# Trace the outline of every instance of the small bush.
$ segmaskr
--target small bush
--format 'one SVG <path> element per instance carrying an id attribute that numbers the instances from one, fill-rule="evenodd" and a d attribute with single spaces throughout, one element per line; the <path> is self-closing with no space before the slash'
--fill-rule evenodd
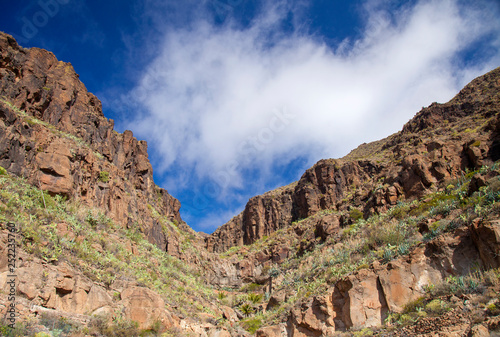
<path id="1" fill-rule="evenodd" d="M 133 321 L 126 320 L 120 317 L 115 318 L 111 323 L 106 316 L 93 316 L 89 324 L 92 329 L 97 331 L 97 335 L 98 334 L 109 337 L 139 337 L 140 333 L 137 322 Z"/>
<path id="2" fill-rule="evenodd" d="M 40 320 L 40 324 L 44 326 L 50 330 L 57 330 L 61 332 L 62 333 L 67 334 L 71 332 L 76 326 L 75 323 L 72 322 L 66 318 L 63 317 L 51 316 L 44 314 L 43 313 Z"/>
<path id="3" fill-rule="evenodd" d="M 241 291 L 246 292 L 253 292 L 258 290 L 262 288 L 259 284 L 255 283 L 249 283 L 251 284 L 244 285 L 241 289 Z"/>
<path id="4" fill-rule="evenodd" d="M 401 207 L 393 207 L 395 208 L 391 209 L 391 215 L 396 219 L 401 220 L 407 217 L 407 211 Z"/>
<path id="5" fill-rule="evenodd" d="M 247 317 L 255 311 L 254 309 L 250 304 L 246 303 L 240 307 L 241 312 Z"/>
<path id="6" fill-rule="evenodd" d="M 404 314 L 400 316 L 400 323 L 403 324 L 410 324 L 414 322 L 414 320 L 411 316 L 407 314 Z"/>
<path id="7" fill-rule="evenodd" d="M 413 301 L 412 301 L 405 305 L 404 309 L 404 313 L 416 312 L 420 309 L 425 307 L 425 297 L 421 297 L 417 299 Z"/>
<path id="8" fill-rule="evenodd" d="M 93 229 L 94 228 L 98 225 L 98 220 L 93 214 L 90 210 L 89 210 L 85 219 Z"/>
<path id="9" fill-rule="evenodd" d="M 358 337 L 373 336 L 373 331 L 369 328 L 365 328 L 360 331 L 358 331 L 354 332 L 353 336 Z"/>
<path id="10" fill-rule="evenodd" d="M 0 166 L 0 175 L 7 175 L 8 173 L 6 169 Z"/>
<path id="11" fill-rule="evenodd" d="M 248 300 L 255 304 L 259 303 L 263 299 L 263 295 L 262 294 L 250 293 L 248 296 Z"/>
<path id="12" fill-rule="evenodd" d="M 44 332 L 40 332 L 36 333 L 34 337 L 51 337 L 51 335 Z"/>
<path id="13" fill-rule="evenodd" d="M 438 299 L 434 299 L 425 306 L 426 311 L 433 312 L 431 313 L 439 314 L 445 311 L 446 307 L 445 309 L 444 303 L 440 300 Z"/>
<path id="14" fill-rule="evenodd" d="M 359 210 L 354 208 L 350 210 L 349 215 L 351 219 L 353 222 L 357 222 L 359 220 L 364 218 L 364 216 L 362 212 Z"/>
<path id="15" fill-rule="evenodd" d="M 0 335 L 3 337 L 9 337 L 26 336 L 30 335 L 30 332 L 28 328 L 25 323 L 21 322 L 16 322 L 14 329 L 7 325 L 4 325 L 0 326 Z"/>
<path id="16" fill-rule="evenodd" d="M 262 326 L 262 322 L 260 318 L 254 317 L 255 318 L 251 318 L 244 320 L 241 322 L 244 329 L 253 334 Z"/>
<path id="17" fill-rule="evenodd" d="M 273 278 L 275 278 L 279 276 L 281 272 L 280 269 L 275 266 L 273 266 L 273 267 L 269 269 L 268 275 Z"/>
<path id="18" fill-rule="evenodd" d="M 110 182 L 109 181 L 109 172 L 107 171 L 101 171 L 99 174 L 99 181 L 106 183 Z"/>

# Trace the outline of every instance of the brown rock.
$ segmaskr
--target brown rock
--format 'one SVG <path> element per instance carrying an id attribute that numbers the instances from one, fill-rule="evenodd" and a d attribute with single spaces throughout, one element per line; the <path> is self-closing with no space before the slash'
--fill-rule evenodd
<path id="1" fill-rule="evenodd" d="M 165 329 L 178 325 L 180 321 L 177 317 L 166 310 L 164 302 L 158 294 L 149 289 L 141 287 L 131 287 L 124 290 L 121 294 L 122 299 L 121 303 L 124 307 L 124 313 L 126 318 L 139 323 L 139 329 L 145 329 L 150 328 L 156 321 L 160 321 Z"/>
<path id="2" fill-rule="evenodd" d="M 268 327 L 260 328 L 256 333 L 256 337 L 280 337 L 285 336 L 282 334 L 282 330 L 280 326 L 272 326 Z"/>
<path id="3" fill-rule="evenodd" d="M 487 268 L 496 268 L 500 267 L 500 220 L 493 220 L 491 221 L 483 221 L 473 224 L 471 228 L 472 237 L 481 257 L 482 261 Z"/>
<path id="4" fill-rule="evenodd" d="M 474 192 L 479 191 L 480 188 L 488 185 L 485 178 L 483 177 L 479 174 L 475 174 L 471 179 L 468 190 L 468 195 L 471 196 Z"/>
<path id="5" fill-rule="evenodd" d="M 471 336 L 474 337 L 490 337 L 490 333 L 487 327 L 483 325 L 477 325 L 473 327 L 471 331 Z"/>
<path id="6" fill-rule="evenodd" d="M 452 235 L 446 235 L 428 243 L 426 247 L 418 247 L 408 256 L 397 259 L 384 266 L 376 261 L 370 269 L 362 269 L 338 281 L 329 294 L 324 297 L 317 297 L 303 302 L 301 306 L 294 308 L 291 312 L 287 322 L 287 329 L 289 334 L 301 336 L 321 336 L 336 330 L 344 331 L 351 328 L 358 329 L 382 325 L 389 311 L 401 312 L 407 303 L 423 295 L 425 285 L 438 283 L 448 275 L 461 275 L 468 272 L 479 259 L 479 255 L 469 232 L 459 229 Z M 447 319 L 442 331 L 450 336 L 458 332 L 462 333 L 469 326 L 465 323 L 460 321 L 455 327 L 451 325 L 452 318 Z"/>
<path id="7" fill-rule="evenodd" d="M 320 238 L 324 241 L 330 236 L 334 235 L 338 233 L 340 228 L 340 221 L 337 215 L 331 214 L 321 218 L 317 223 L 315 230 L 315 236 Z"/>
<path id="8" fill-rule="evenodd" d="M 382 270 L 379 274 L 379 279 L 383 290 L 389 311 L 399 313 L 403 311 L 404 305 L 422 295 L 422 293 L 417 292 L 413 289 L 416 282 L 414 274 L 403 266 L 399 261 L 395 261 L 388 264 L 386 269 Z"/>
<path id="9" fill-rule="evenodd" d="M 335 325 L 337 329 L 342 330 L 350 328 L 358 329 L 364 327 L 372 327 L 381 325 L 387 316 L 388 309 L 378 277 L 373 271 L 364 269 L 342 281 L 336 285 L 332 297 L 332 301 L 334 304 L 334 311 L 337 313 L 335 321 Z"/>
<path id="10" fill-rule="evenodd" d="M 155 214 L 180 224 L 179 202 L 154 184 L 151 165 L 148 159 L 146 142 L 138 141 L 130 131 L 119 134 L 113 131 L 113 121 L 104 118 L 101 103 L 93 94 L 89 93 L 70 64 L 58 61 L 52 53 L 37 48 L 25 49 L 20 47 L 11 36 L 0 32 L 0 96 L 10 104 L 0 102 L 0 165 L 13 174 L 24 177 L 32 184 L 50 192 L 81 200 L 87 205 L 101 208 L 111 218 L 125 227 L 140 223 L 149 241 L 162 249 L 166 249 L 168 232 L 164 233 L 162 225 L 155 219 Z M 10 103 L 18 109 L 11 109 Z"/>
<path id="11" fill-rule="evenodd" d="M 221 310 L 223 311 L 223 317 L 229 321 L 232 322 L 238 322 L 239 320 L 239 319 L 236 313 L 231 307 L 225 306 L 221 306 Z"/>
<path id="12" fill-rule="evenodd" d="M 283 291 L 275 293 L 272 295 L 271 295 L 269 299 L 266 307 L 266 311 L 271 310 L 276 307 L 280 305 L 286 301 L 286 293 Z"/>
<path id="13" fill-rule="evenodd" d="M 314 297 L 301 307 L 292 309 L 287 322 L 287 330 L 289 335 L 296 336 L 317 336 L 333 334 L 335 330 L 333 318 L 334 316 L 334 308 L 329 298 L 332 295 L 331 294 L 321 297 Z"/>
<path id="14" fill-rule="evenodd" d="M 224 330 L 216 330 L 211 332 L 210 331 L 209 337 L 231 337 L 231 335 L 228 331 Z"/>

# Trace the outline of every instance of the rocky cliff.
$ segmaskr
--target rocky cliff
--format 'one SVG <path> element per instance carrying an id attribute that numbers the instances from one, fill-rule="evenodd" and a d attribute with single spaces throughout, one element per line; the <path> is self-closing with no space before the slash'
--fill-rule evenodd
<path id="1" fill-rule="evenodd" d="M 81 200 L 84 204 L 101 208 L 113 219 L 124 226 L 140 228 L 150 241 L 162 249 L 178 255 L 178 239 L 170 223 L 183 223 L 179 213 L 180 203 L 165 190 L 154 184 L 151 164 L 148 159 L 146 141 L 137 141 L 130 130 L 120 134 L 113 130 L 113 122 L 103 116 L 101 103 L 93 94 L 89 93 L 70 64 L 58 61 L 52 53 L 38 48 L 23 49 L 11 36 L 1 33 L 0 41 L 0 165 L 13 174 L 24 177 L 32 184 L 55 195 L 59 194 L 71 199 Z M 163 227 L 156 214 L 167 219 Z"/>

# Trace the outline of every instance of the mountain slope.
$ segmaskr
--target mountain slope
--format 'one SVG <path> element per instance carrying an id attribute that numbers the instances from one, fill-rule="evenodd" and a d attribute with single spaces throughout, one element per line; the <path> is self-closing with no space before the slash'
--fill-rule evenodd
<path id="1" fill-rule="evenodd" d="M 35 48 L 23 49 L 9 36 L 0 32 L 0 314 L 3 318 L 0 334 L 7 336 L 220 336 L 391 336 L 470 335 L 499 330 L 500 294 L 500 161 L 500 68 L 474 80 L 447 104 L 434 103 L 420 112 L 397 133 L 379 141 L 361 145 L 344 158 L 322 160 L 306 171 L 298 182 L 252 198 L 243 212 L 205 239 L 181 220 L 178 201 L 153 183 L 146 142 L 136 140 L 129 130 L 119 135 L 102 113 L 99 100 L 87 91 L 70 65 L 56 60 L 52 53 Z M 12 227 L 16 241 L 15 298 L 18 321 L 14 329 L 9 328 L 10 291 L 9 242 Z"/>
<path id="2" fill-rule="evenodd" d="M 40 316 L 47 317 L 51 324 L 61 319 L 73 322 L 73 330 L 86 326 L 102 334 L 113 336 L 114 330 L 134 328 L 129 335 L 141 332 L 130 322 L 137 321 L 139 329 L 182 329 L 188 331 L 199 328 L 198 314 L 209 312 L 221 314 L 220 308 L 212 303 L 216 295 L 205 281 L 212 271 L 212 258 L 203 250 L 201 237 L 182 221 L 179 213 L 180 203 L 165 190 L 154 184 L 151 164 L 148 159 L 146 142 L 136 140 L 130 130 L 120 134 L 113 130 L 113 122 L 103 116 L 100 101 L 85 88 L 70 64 L 58 61 L 52 53 L 36 48 L 24 49 L 9 35 L 0 33 L 0 202 L 1 241 L 0 285 L 4 292 L 0 296 L 3 318 L 9 305 L 8 262 L 8 223 L 12 223 L 17 229 L 17 311 L 24 323 Z M 20 335 L 30 334 L 35 330 L 24 327 Z M 92 319 L 97 314 L 98 322 Z"/>
<path id="3" fill-rule="evenodd" d="M 437 183 L 457 177 L 467 168 L 476 168 L 500 159 L 500 147 L 498 131 L 499 92 L 500 68 L 493 71 L 473 81 L 448 103 L 444 104 L 435 103 L 419 112 L 400 132 L 382 140 L 360 146 L 342 159 L 320 161 L 306 171 L 297 183 L 250 199 L 242 213 L 218 229 L 207 239 L 207 249 L 221 253 L 233 246 L 247 245 L 277 230 L 288 226 L 291 222 L 311 216 L 322 210 L 333 210 L 345 211 L 353 207 L 359 208 L 365 216 L 382 211 L 402 200 L 410 200 L 436 190 Z M 345 216 L 341 221 L 350 222 Z"/>
<path id="4" fill-rule="evenodd" d="M 146 142 L 136 140 L 130 131 L 120 134 L 113 130 L 113 121 L 104 117 L 100 101 L 92 94 L 88 92 L 70 64 L 58 61 L 52 53 L 36 48 L 26 49 L 19 47 L 13 38 L 5 34 L 0 34 L 0 102 L 2 122 L 0 137 L 0 165 L 13 174 L 27 178 L 29 182 L 54 195 L 59 194 L 71 199 L 77 199 L 89 206 L 101 207 L 112 219 L 129 227 L 140 227 L 151 242 L 174 253 L 178 245 L 172 227 L 165 233 L 153 214 L 152 208 L 171 222 L 182 223 L 179 211 L 180 203 L 167 192 L 154 184 L 151 165 L 148 159 Z"/>

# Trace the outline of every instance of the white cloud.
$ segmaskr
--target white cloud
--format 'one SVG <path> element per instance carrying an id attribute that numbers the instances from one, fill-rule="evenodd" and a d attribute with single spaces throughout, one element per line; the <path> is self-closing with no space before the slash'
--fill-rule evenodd
<path id="1" fill-rule="evenodd" d="M 242 187 L 245 178 L 241 176 L 242 170 L 259 168 L 263 176 L 272 173 L 271 167 L 279 157 L 280 162 L 307 155 L 313 162 L 324 157 L 340 157 L 360 143 L 382 138 L 398 130 L 423 106 L 435 101 L 447 101 L 465 84 L 474 77 L 500 64 L 498 39 L 491 55 L 472 64 L 460 64 L 458 55 L 480 38 L 500 32 L 497 13 L 487 8 L 465 7 L 452 0 L 419 2 L 414 6 L 392 11 L 377 1 L 367 1 L 365 7 L 366 25 L 360 38 L 354 41 L 344 41 L 338 46 L 330 47 L 313 36 L 297 32 L 286 35 L 278 27 L 287 14 L 284 6 L 270 6 L 249 27 L 242 29 L 233 24 L 216 27 L 202 20 L 188 28 L 168 30 L 162 45 L 158 47 L 157 56 L 131 95 L 140 108 L 137 118 L 130 126 L 140 137 L 149 139 L 162 158 L 159 168 L 170 171 L 174 166 L 192 169 L 200 179 L 207 178 L 221 182 L 222 187 Z"/>

